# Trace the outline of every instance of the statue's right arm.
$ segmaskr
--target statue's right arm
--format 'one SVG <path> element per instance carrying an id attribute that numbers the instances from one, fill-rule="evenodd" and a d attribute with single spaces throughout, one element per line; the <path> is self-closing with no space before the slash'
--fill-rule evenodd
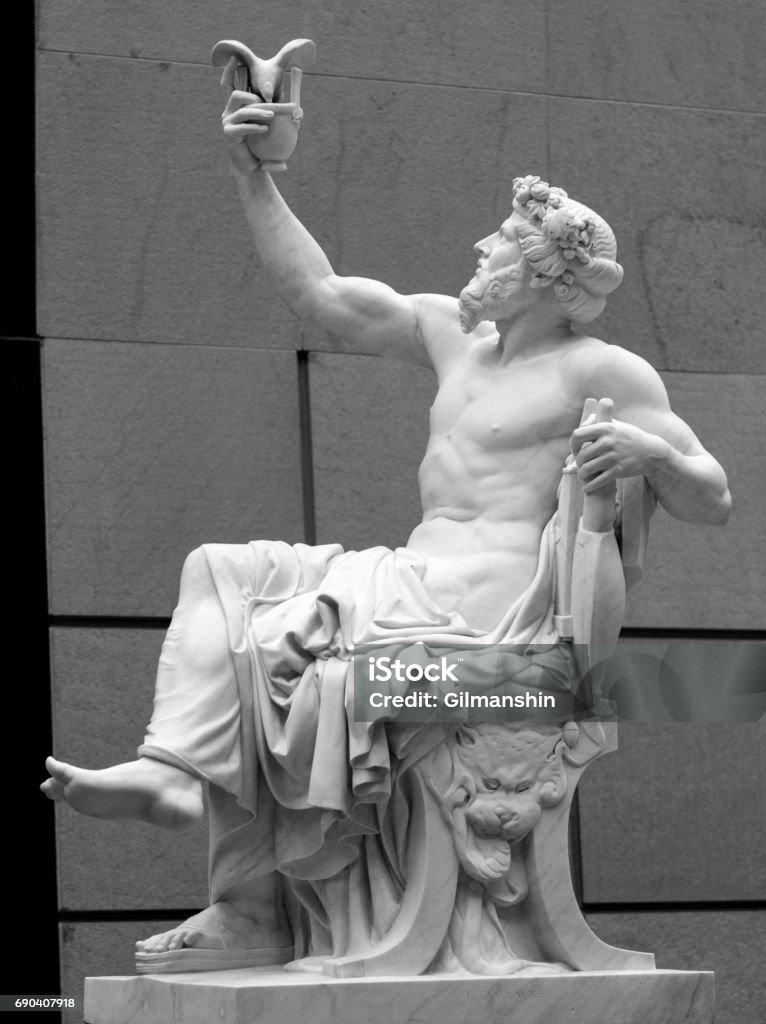
<path id="1" fill-rule="evenodd" d="M 438 296 L 401 295 L 386 285 L 369 279 L 337 276 L 320 246 L 287 206 L 268 172 L 262 171 L 245 143 L 248 136 L 265 132 L 274 115 L 262 107 L 257 97 L 249 93 L 233 91 L 223 115 L 223 129 L 234 175 L 259 258 L 275 287 L 291 311 L 299 317 L 316 323 L 329 332 L 337 351 L 389 356 L 431 366 L 421 327 L 423 312 L 431 320 L 434 306 L 452 301 Z"/>

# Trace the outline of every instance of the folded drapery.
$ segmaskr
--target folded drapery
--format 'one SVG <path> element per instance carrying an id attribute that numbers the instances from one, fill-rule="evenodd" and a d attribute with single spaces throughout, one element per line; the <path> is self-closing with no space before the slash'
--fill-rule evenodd
<path id="1" fill-rule="evenodd" d="M 396 777 L 442 739 L 446 725 L 354 721 L 350 657 L 357 644 L 399 642 L 554 644 L 556 638 L 552 624 L 553 533 L 550 523 L 543 535 L 538 570 L 530 586 L 489 635 L 468 626 L 458 612 L 444 612 L 422 586 L 426 564 L 421 556 L 407 548 L 344 552 L 339 545 L 312 546 L 259 541 L 244 545 L 204 545 L 187 560 L 178 605 L 164 646 L 157 677 L 154 714 L 139 754 L 175 763 L 211 783 L 211 882 L 215 894 L 225 890 L 240 874 L 275 870 L 296 877 L 327 878 L 356 859 L 361 836 L 377 832 Z M 255 852 L 252 857 L 243 849 L 232 857 L 232 847 L 248 842 Z"/>
<path id="2" fill-rule="evenodd" d="M 354 715 L 352 654 L 359 645 L 433 644 L 454 646 L 503 644 L 536 647 L 553 686 L 572 694 L 581 675 L 569 650 L 556 639 L 554 608 L 558 512 L 542 532 L 536 574 L 527 588 L 490 633 L 470 627 L 458 612 L 443 610 L 422 585 L 427 563 L 416 551 L 404 548 L 344 552 L 339 545 L 314 546 L 258 541 L 243 545 L 207 544 L 191 554 L 183 570 L 180 598 L 160 658 L 153 716 L 139 753 L 179 766 L 209 783 L 211 903 L 253 879 L 278 872 L 311 920 L 311 946 L 337 955 L 375 943 L 401 908 L 414 855 L 409 842 L 418 785 L 409 770 L 426 759 L 456 727 L 447 722 L 360 721 Z M 524 686 L 531 657 L 510 656 L 508 673 Z M 640 512 L 626 539 L 639 535 L 652 509 L 639 502 Z M 494 910 L 480 915 L 493 935 Z"/>

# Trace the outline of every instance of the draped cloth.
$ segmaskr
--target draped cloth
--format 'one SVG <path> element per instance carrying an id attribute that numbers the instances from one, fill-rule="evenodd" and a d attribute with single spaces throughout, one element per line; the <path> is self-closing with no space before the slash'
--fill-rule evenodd
<path id="1" fill-rule="evenodd" d="M 274 872 L 288 879 L 317 932 L 326 931 L 329 949 L 349 948 L 348 918 L 365 921 L 366 941 L 372 941 L 394 918 L 405 887 L 410 804 L 408 770 L 443 741 L 449 725 L 354 720 L 351 652 L 360 644 L 407 642 L 556 645 L 553 623 L 554 521 L 543 532 L 536 575 L 529 586 L 489 634 L 468 626 L 459 613 L 443 611 L 422 584 L 427 564 L 419 554 L 406 548 L 344 552 L 340 545 L 311 546 L 259 541 L 243 545 L 206 544 L 195 553 L 195 585 L 187 596 L 183 576 L 180 599 L 164 646 L 157 677 L 154 715 L 139 753 L 177 765 L 209 783 L 211 900 L 221 899 L 231 886 Z M 333 917 L 345 900 L 346 924 Z M 215 664 L 208 664 L 211 647 L 217 649 Z"/>

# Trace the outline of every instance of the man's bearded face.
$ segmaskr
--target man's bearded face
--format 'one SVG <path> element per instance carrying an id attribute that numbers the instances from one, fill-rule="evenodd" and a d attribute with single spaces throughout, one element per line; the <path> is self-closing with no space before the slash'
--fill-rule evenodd
<path id="1" fill-rule="evenodd" d="M 492 271 L 480 265 L 475 275 L 459 295 L 459 315 L 461 327 L 464 333 L 470 333 L 483 321 L 494 321 L 502 319 L 511 311 L 514 299 L 523 287 L 523 258 L 518 263 L 500 270 Z"/>

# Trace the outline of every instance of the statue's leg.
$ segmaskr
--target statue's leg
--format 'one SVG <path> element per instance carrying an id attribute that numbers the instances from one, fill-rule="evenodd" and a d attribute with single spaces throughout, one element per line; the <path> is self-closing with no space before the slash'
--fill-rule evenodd
<path id="1" fill-rule="evenodd" d="M 358 949 L 351 948 L 346 955 L 331 957 L 324 961 L 322 968 L 324 974 L 341 978 L 389 975 L 412 975 L 424 973 L 435 956 L 449 925 L 453 907 L 458 876 L 458 863 L 449 829 L 419 770 L 417 766 L 409 772 L 409 817 L 405 861 L 406 886 L 396 918 L 380 940 Z"/>
<path id="2" fill-rule="evenodd" d="M 88 770 L 48 757 L 46 767 L 52 776 L 40 788 L 51 799 L 66 802 L 80 813 L 101 818 L 121 818 L 142 820 L 161 827 L 177 830 L 190 827 L 198 822 L 203 814 L 202 785 L 199 779 L 176 767 L 147 757 L 99 770 Z"/>
<path id="3" fill-rule="evenodd" d="M 40 787 L 49 798 L 67 802 L 81 813 L 105 818 L 134 818 L 172 829 L 188 827 L 199 821 L 203 814 L 202 785 L 204 779 L 227 788 L 235 784 L 238 771 L 239 700 L 231 661 L 226 623 L 203 549 L 198 549 L 187 558 L 182 574 L 179 601 L 163 647 L 157 675 L 153 717 L 137 760 L 94 771 L 49 758 L 46 764 L 52 776 Z"/>
<path id="4" fill-rule="evenodd" d="M 153 714 L 138 755 L 164 761 L 236 795 L 241 773 L 241 759 L 239 750 L 240 704 L 225 615 L 211 573 L 205 548 L 198 548 L 186 558 L 181 577 L 179 599 L 161 651 L 156 679 Z"/>
<path id="5" fill-rule="evenodd" d="M 139 973 L 209 970 L 284 963 L 294 956 L 294 944 L 284 909 L 280 879 L 275 872 L 269 843 L 273 827 L 271 802 L 261 793 L 257 819 L 240 804 L 243 774 L 256 775 L 255 763 L 242 764 L 239 694 L 226 619 L 205 549 L 199 548 L 187 558 L 182 574 L 179 601 L 162 649 L 156 681 L 154 711 L 139 753 L 184 768 L 209 784 L 208 805 L 211 821 L 211 905 L 176 927 L 137 942 L 136 968 Z"/>

